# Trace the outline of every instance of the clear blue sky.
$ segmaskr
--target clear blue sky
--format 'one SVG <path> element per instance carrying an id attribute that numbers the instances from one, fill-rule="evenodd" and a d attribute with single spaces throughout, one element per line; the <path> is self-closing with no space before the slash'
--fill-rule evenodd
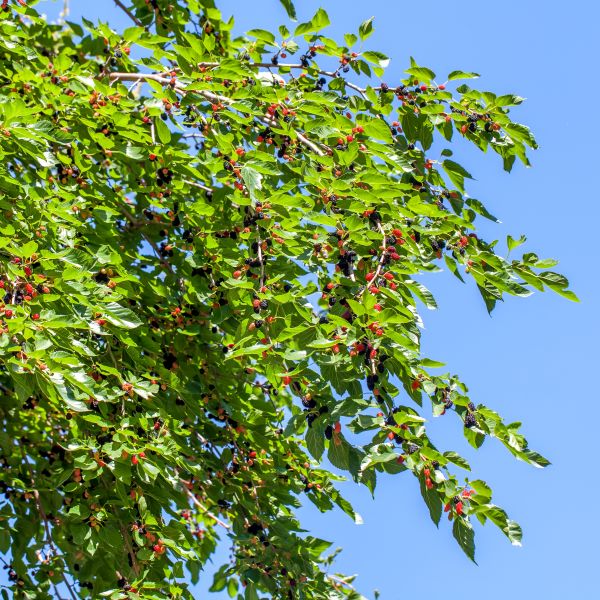
<path id="1" fill-rule="evenodd" d="M 475 473 L 494 487 L 494 499 L 524 526 L 524 547 L 514 549 L 494 527 L 477 527 L 478 567 L 470 563 L 455 543 L 444 519 L 437 531 L 421 499 L 414 479 L 408 475 L 380 479 L 375 500 L 349 483 L 343 486 L 366 523 L 357 527 L 344 514 L 319 514 L 308 505 L 303 511 L 305 527 L 345 548 L 336 563 L 339 571 L 361 574 L 355 585 L 370 599 L 377 587 L 383 600 L 483 594 L 487 600 L 599 598 L 595 576 L 600 528 L 592 501 L 600 490 L 596 476 L 596 407 L 599 400 L 593 381 L 599 332 L 600 285 L 595 264 L 598 242 L 595 223 L 600 219 L 597 189 L 588 181 L 598 155 L 597 99 L 600 92 L 598 71 L 600 4 L 592 0 L 507 0 L 493 5 L 479 0 L 444 2 L 297 0 L 300 20 L 307 20 L 320 5 L 329 12 L 332 24 L 326 35 L 341 39 L 344 32 L 354 32 L 363 20 L 375 14 L 375 32 L 366 45 L 393 58 L 384 80 L 397 82 L 411 55 L 441 76 L 457 68 L 483 74 L 476 86 L 500 93 L 516 93 L 528 99 L 513 115 L 535 131 L 541 148 L 532 156 L 532 170 L 517 166 L 510 176 L 503 172 L 497 155 L 483 155 L 471 148 L 458 149 L 459 159 L 476 178 L 468 190 L 504 222 L 485 230 L 486 240 L 528 233 L 527 249 L 561 261 L 558 270 L 567 276 L 582 302 L 576 305 L 551 294 L 536 294 L 527 299 L 510 298 L 489 317 L 473 285 L 464 286 L 448 273 L 427 276 L 423 281 L 436 295 L 441 309 L 425 314 L 424 350 L 427 356 L 444 361 L 470 385 L 474 402 L 486 402 L 510 421 L 521 420 L 531 445 L 554 463 L 542 472 L 517 461 L 490 440 L 477 453 L 471 451 L 460 434 L 446 431 L 450 422 L 430 424 L 432 437 L 442 449 L 454 449 L 467 455 Z M 220 0 L 224 14 L 235 14 L 237 31 L 258 27 L 270 29 L 288 20 L 276 0 Z M 85 11 L 87 18 L 101 17 L 119 27 L 128 25 L 111 1 L 70 0 L 73 21 Z M 41 2 L 37 8 L 55 17 L 63 0 Z"/>

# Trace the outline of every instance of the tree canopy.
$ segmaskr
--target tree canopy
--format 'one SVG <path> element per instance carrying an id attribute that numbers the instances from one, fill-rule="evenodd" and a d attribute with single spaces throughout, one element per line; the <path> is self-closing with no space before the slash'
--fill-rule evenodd
<path id="1" fill-rule="evenodd" d="M 507 171 L 537 145 L 529 129 L 510 117 L 523 98 L 472 89 L 475 73 L 456 71 L 440 77 L 411 58 L 402 81 L 386 81 L 387 56 L 369 47 L 373 18 L 336 41 L 327 37 L 328 15 L 322 8 L 309 21 L 298 24 L 292 0 L 281 0 L 290 19 L 276 31 L 255 29 L 238 36 L 213 0 L 114 0 L 131 25 L 121 31 L 104 22 L 48 22 L 35 11 L 35 1 L 2 0 L 0 12 L 0 393 L 0 521 L 0 547 L 10 584 L 1 597 L 48 598 L 187 598 L 220 540 L 231 547 L 230 561 L 217 571 L 211 589 L 245 600 L 264 598 L 362 598 L 351 578 L 335 572 L 330 543 L 302 530 L 295 511 L 304 502 L 359 518 L 335 485 L 345 476 L 375 493 L 378 477 L 412 476 L 435 524 L 444 516 L 461 549 L 474 560 L 474 523 L 493 523 L 517 546 L 522 530 L 493 500 L 486 482 L 468 477 L 469 463 L 454 451 L 438 448 L 427 432 L 427 418 L 441 417 L 477 448 L 491 436 L 518 459 L 542 468 L 549 462 L 529 447 L 518 423 L 505 423 L 496 411 L 469 397 L 466 384 L 420 352 L 421 307 L 436 308 L 435 299 L 419 280 L 420 274 L 444 269 L 479 292 L 490 313 L 505 295 L 524 296 L 547 288 L 575 301 L 566 279 L 552 270 L 557 261 L 514 252 L 526 239 L 507 238 L 509 257 L 475 231 L 477 219 L 497 220 L 465 187 L 471 174 L 453 158 L 452 143 L 461 138 L 483 151 L 493 151 Z"/>

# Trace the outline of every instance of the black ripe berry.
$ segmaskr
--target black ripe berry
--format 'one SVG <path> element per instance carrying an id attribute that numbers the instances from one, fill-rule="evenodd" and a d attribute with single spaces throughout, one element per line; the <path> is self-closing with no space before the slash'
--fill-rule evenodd
<path id="1" fill-rule="evenodd" d="M 259 305 L 261 309 L 265 310 L 266 309 L 268 308 L 269 304 L 267 300 L 262 300 Z"/>
<path id="2" fill-rule="evenodd" d="M 332 437 L 333 430 L 330 424 L 325 429 L 325 435 L 326 439 L 330 440 Z"/>
<path id="3" fill-rule="evenodd" d="M 413 454 L 418 450 L 418 446 L 417 445 L 413 443 L 409 443 L 407 446 L 406 450 L 407 454 Z"/>
<path id="4" fill-rule="evenodd" d="M 260 532 L 263 528 L 261 524 L 256 523 L 252 523 L 247 529 L 248 533 L 255 535 Z"/>
<path id="5" fill-rule="evenodd" d="M 368 375 L 366 381 L 367 387 L 369 391 L 373 391 L 375 387 L 378 377 L 377 375 Z"/>
<path id="6" fill-rule="evenodd" d="M 469 411 L 465 417 L 465 421 L 464 423 L 466 428 L 470 428 L 476 426 L 477 422 L 475 417 L 473 413 L 470 412 Z"/>

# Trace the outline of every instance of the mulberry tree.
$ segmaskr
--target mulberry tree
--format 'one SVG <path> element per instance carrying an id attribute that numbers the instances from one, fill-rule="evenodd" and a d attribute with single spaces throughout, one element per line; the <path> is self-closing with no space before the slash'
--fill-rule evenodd
<path id="1" fill-rule="evenodd" d="M 351 578 L 335 572 L 329 543 L 302 532 L 295 510 L 306 501 L 359 518 L 335 485 L 345 476 L 375 494 L 378 477 L 412 477 L 435 523 L 447 516 L 448 529 L 468 556 L 474 559 L 474 524 L 491 522 L 518 546 L 522 529 L 492 502 L 492 491 L 482 479 L 470 479 L 466 460 L 427 437 L 427 419 L 438 416 L 478 448 L 489 436 L 519 459 L 541 468 L 549 462 L 529 447 L 517 423 L 506 424 L 498 413 L 469 397 L 466 384 L 420 353 L 420 308 L 435 308 L 435 300 L 420 281 L 420 274 L 445 269 L 462 281 L 472 280 L 490 312 L 505 295 L 525 296 L 548 288 L 573 300 L 566 278 L 550 270 L 556 263 L 530 252 L 505 258 L 475 230 L 477 219 L 497 220 L 464 187 L 471 174 L 453 158 L 452 142 L 459 138 L 497 154 L 506 171 L 537 145 L 528 128 L 511 120 L 512 109 L 522 98 L 472 89 L 473 73 L 458 71 L 440 77 L 411 58 L 401 81 L 384 78 L 389 58 L 369 46 L 372 18 L 337 42 L 327 36 L 328 14 L 321 8 L 309 22 L 297 23 L 291 0 L 281 0 L 290 19 L 275 32 L 258 29 L 237 36 L 214 0 L 114 0 L 130 26 L 118 30 L 105 22 L 49 22 L 37 13 L 34 0 L 3 0 L 0 6 L 0 456 L 0 548 L 9 585 L 1 589 L 3 598 L 187 598 L 219 542 L 230 547 L 230 560 L 216 571 L 211 589 L 239 598 L 361 598 Z M 524 242 L 508 237 L 509 251 Z"/>

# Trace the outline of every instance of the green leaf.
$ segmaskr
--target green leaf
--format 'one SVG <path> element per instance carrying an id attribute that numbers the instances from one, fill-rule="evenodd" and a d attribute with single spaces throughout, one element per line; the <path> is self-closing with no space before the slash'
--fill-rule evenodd
<path id="1" fill-rule="evenodd" d="M 306 437 L 306 441 L 309 452 L 315 459 L 319 461 L 325 449 L 325 445 L 324 440 L 325 440 L 323 428 L 314 424 L 307 429 Z"/>
<path id="2" fill-rule="evenodd" d="M 280 2 L 285 9 L 287 14 L 290 19 L 294 20 L 298 19 L 297 18 L 296 10 L 294 5 L 293 0 L 280 0 Z"/>
<path id="3" fill-rule="evenodd" d="M 453 535 L 466 555 L 476 564 L 477 564 L 474 557 L 475 550 L 474 537 L 474 532 L 472 527 L 469 522 L 464 519 L 458 517 L 454 520 L 453 527 Z"/>
<path id="4" fill-rule="evenodd" d="M 429 510 L 430 518 L 438 527 L 442 513 L 442 503 L 438 492 L 435 488 L 427 489 L 424 478 L 420 478 L 420 488 L 421 494 Z"/>
<path id="5" fill-rule="evenodd" d="M 477 73 L 471 72 L 467 72 L 456 70 L 451 72 L 448 76 L 448 80 L 465 79 L 469 79 L 478 78 L 480 75 Z"/>
<path id="6" fill-rule="evenodd" d="M 454 185 L 462 192 L 464 192 L 464 179 L 466 178 L 473 179 L 469 172 L 464 169 L 461 165 L 451 160 L 447 159 L 443 161 L 442 166 L 444 170 Z"/>
<path id="7" fill-rule="evenodd" d="M 274 34 L 268 31 L 261 29 L 253 29 L 249 31 L 248 30 L 247 35 L 254 37 L 258 39 L 266 42 L 269 44 L 273 44 L 276 38 Z"/>
<path id="8" fill-rule="evenodd" d="M 390 63 L 390 59 L 384 54 L 380 52 L 370 51 L 364 51 L 361 55 L 364 59 L 371 63 L 376 65 L 384 69 L 388 67 Z"/>
<path id="9" fill-rule="evenodd" d="M 238 583 L 236 579 L 234 578 L 230 578 L 228 582 L 227 587 L 228 594 L 231 598 L 235 598 L 237 594 L 238 590 Z"/>
<path id="10" fill-rule="evenodd" d="M 525 242 L 527 238 L 523 235 L 517 240 L 516 240 L 509 235 L 507 237 L 507 243 L 508 251 L 510 252 Z"/>
<path id="11" fill-rule="evenodd" d="M 319 8 L 317 12 L 309 22 L 298 25 L 294 33 L 295 37 L 301 35 L 308 33 L 315 33 L 330 25 L 330 21 L 325 9 Z"/>
<path id="12" fill-rule="evenodd" d="M 349 49 L 350 48 L 356 43 L 357 39 L 358 39 L 356 35 L 346 33 L 348 34 L 344 34 L 344 40 Z"/>
<path id="13" fill-rule="evenodd" d="M 171 140 L 171 133 L 166 123 L 161 119 L 155 119 L 154 122 L 158 138 L 162 144 L 168 144 Z"/>
<path id="14" fill-rule="evenodd" d="M 209 592 L 218 592 L 224 589 L 227 585 L 228 581 L 228 577 L 227 573 L 228 567 L 227 565 L 222 565 L 219 569 L 213 576 L 213 582 L 210 588 L 209 587 Z"/>
<path id="15" fill-rule="evenodd" d="M 390 143 L 392 141 L 392 137 L 389 125 L 384 121 L 380 119 L 372 119 L 362 123 L 365 135 L 375 139 Z"/>
<path id="16" fill-rule="evenodd" d="M 263 177 L 258 171 L 253 168 L 248 166 L 244 166 L 241 170 L 241 175 L 248 190 L 252 199 L 256 199 L 256 192 L 262 189 L 262 181 Z"/>
<path id="17" fill-rule="evenodd" d="M 467 460 L 455 452 L 451 451 L 447 451 L 442 454 L 448 461 L 460 467 L 469 471 L 471 470 L 470 466 Z"/>
<path id="18" fill-rule="evenodd" d="M 406 72 L 411 75 L 415 78 L 422 82 L 426 83 L 430 83 L 435 78 L 435 74 L 430 68 L 414 66 L 406 70 Z"/>
<path id="19" fill-rule="evenodd" d="M 373 16 L 363 22 L 359 27 L 359 34 L 361 41 L 366 40 L 372 34 L 373 30 L 373 22 L 375 17 Z"/>
<path id="20" fill-rule="evenodd" d="M 133 329 L 142 325 L 142 321 L 130 310 L 116 303 L 112 302 L 102 306 L 102 316 L 109 322 L 116 326 L 128 329 Z"/>
<path id="21" fill-rule="evenodd" d="M 334 438 L 330 442 L 328 452 L 328 458 L 332 465 L 340 469 L 345 470 L 349 470 L 350 448 L 348 444 L 341 434 L 335 434 Z"/>

